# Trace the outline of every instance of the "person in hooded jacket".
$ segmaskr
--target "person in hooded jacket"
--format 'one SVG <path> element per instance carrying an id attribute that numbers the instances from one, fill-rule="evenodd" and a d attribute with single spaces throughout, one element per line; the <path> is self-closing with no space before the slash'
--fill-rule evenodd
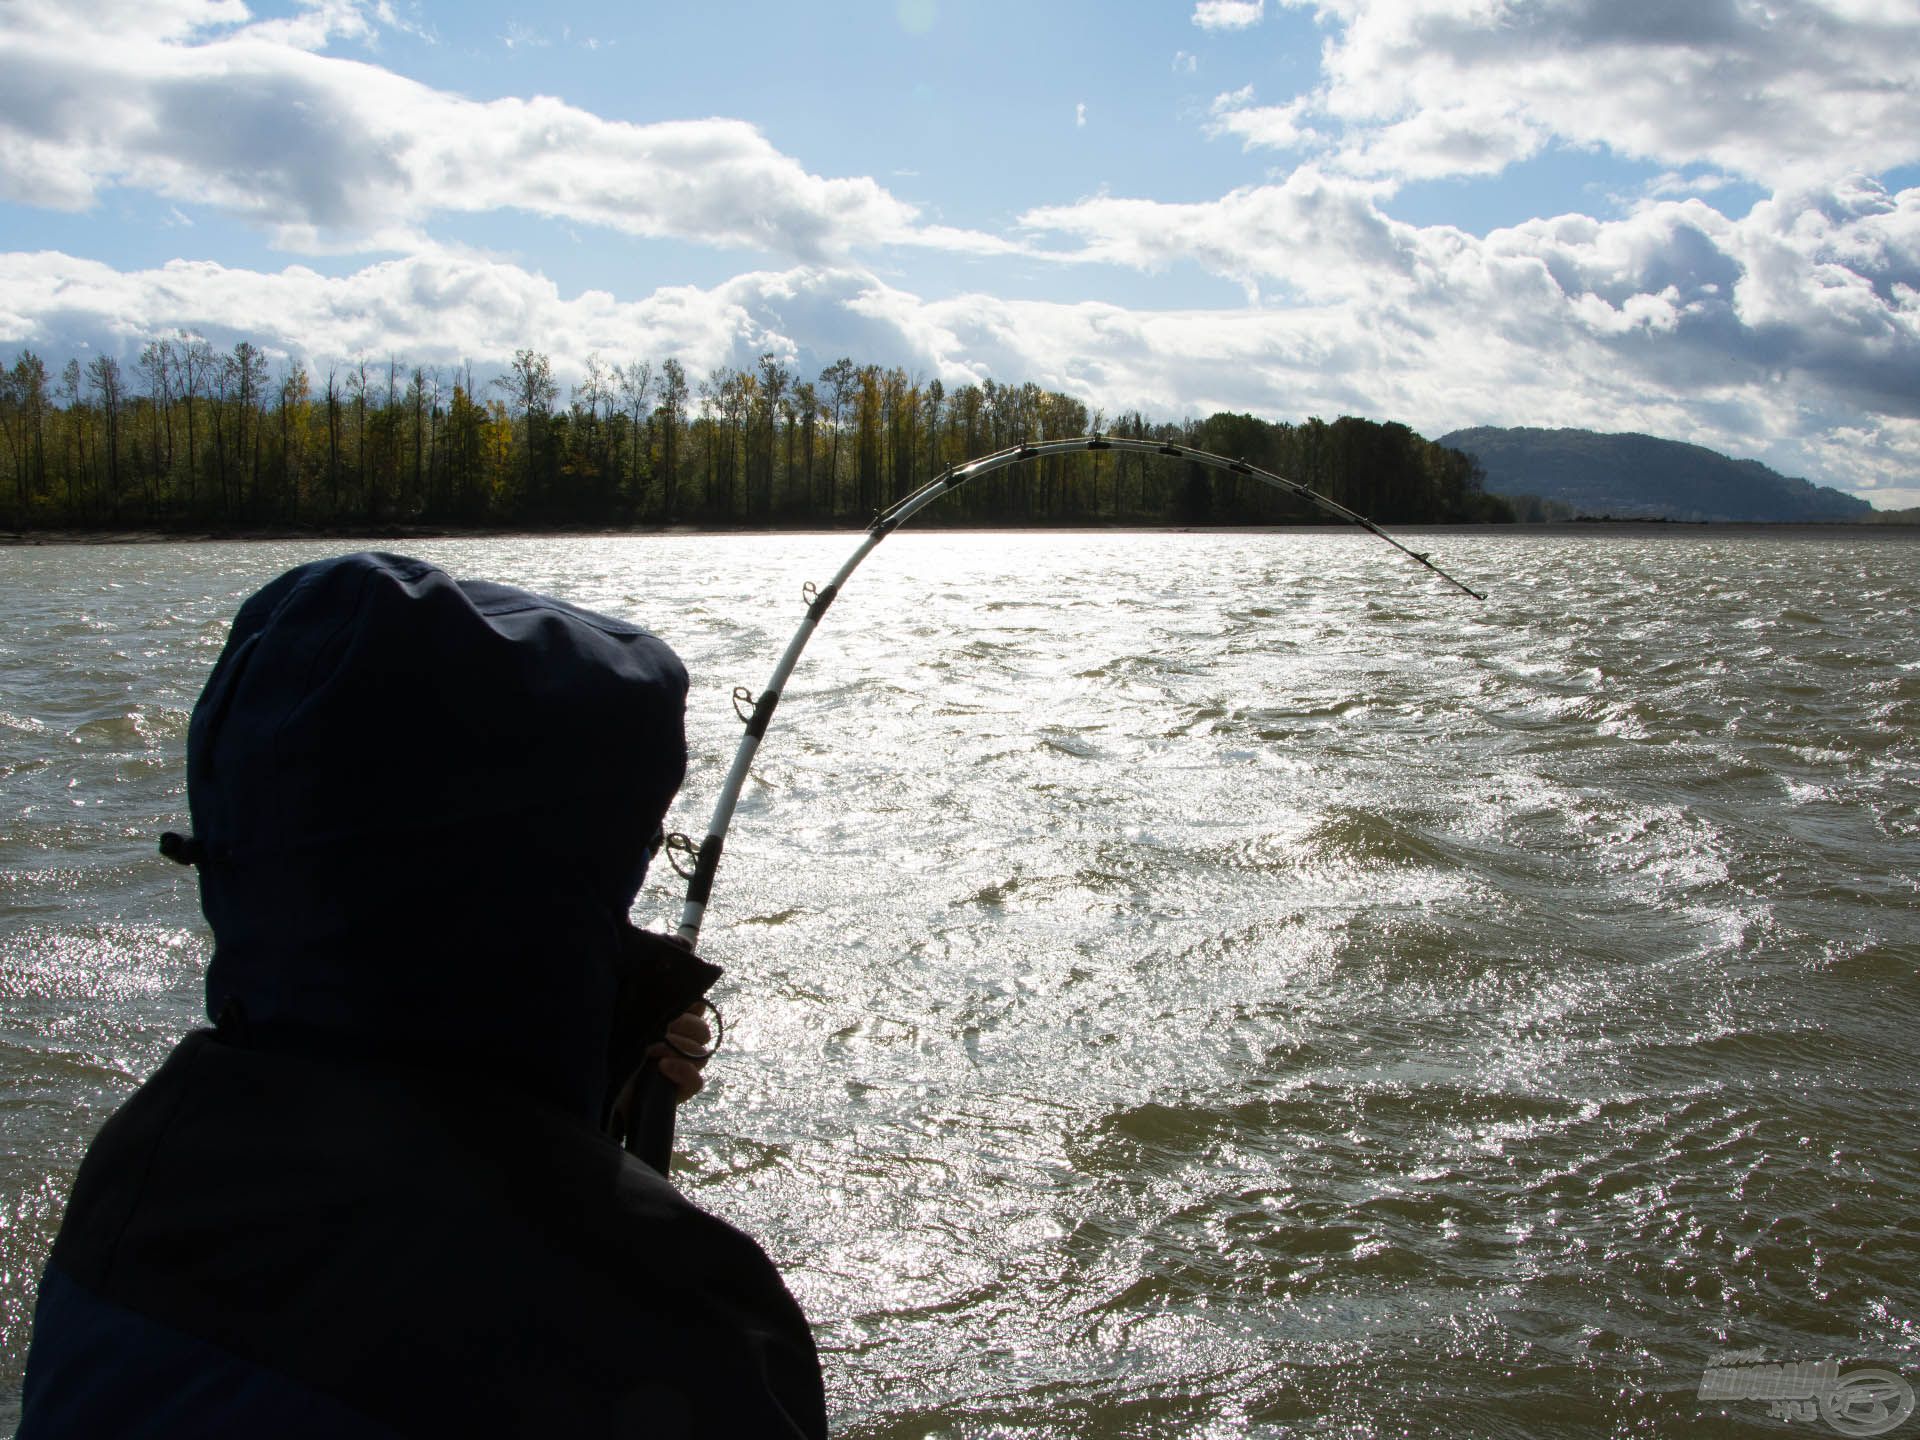
<path id="1" fill-rule="evenodd" d="M 37 1300 L 20 1436 L 822 1436 L 826 1431 L 820 1370 L 808 1326 L 769 1259 L 751 1239 L 696 1207 L 606 1133 L 615 1098 L 712 969 L 688 989 L 668 947 L 633 930 L 627 916 L 685 764 L 686 671 L 665 643 L 633 626 L 507 586 L 459 581 L 418 560 L 366 553 L 302 566 L 244 603 L 189 725 L 187 787 L 194 834 L 164 847 L 195 865 L 214 946 L 205 981 L 210 1029 L 194 1030 L 105 1125 L 81 1165 Z M 691 1063 L 667 1057 L 683 1094 L 697 1083 Z M 705 1027 L 683 1015 L 677 1033 L 697 1040 Z"/>

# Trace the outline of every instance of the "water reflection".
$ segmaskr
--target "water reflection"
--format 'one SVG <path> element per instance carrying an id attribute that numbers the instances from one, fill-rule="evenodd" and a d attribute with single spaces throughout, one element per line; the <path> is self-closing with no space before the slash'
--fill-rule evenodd
<path id="1" fill-rule="evenodd" d="M 1693 1399 L 1707 1353 L 1735 1342 L 1789 1357 L 1849 1353 L 1920 1364 L 1912 1200 L 1920 851 L 1920 666 L 1909 661 L 1920 547 L 1884 541 L 1447 537 L 1435 546 L 1494 593 L 1483 607 L 1446 593 L 1361 536 L 906 535 L 891 540 L 833 609 L 768 735 L 722 869 L 706 943 L 726 964 L 733 1055 L 681 1127 L 690 1189 L 768 1241 L 820 1329 L 840 1432 L 857 1436 L 1425 1433 L 1445 1425 L 1485 1435 L 1751 1428 Z M 0 993 L 8 1069 L 5 1384 L 17 1384 L 29 1288 L 84 1135 L 197 1015 L 198 922 L 191 891 L 149 848 L 181 816 L 180 728 L 238 596 L 324 546 L 210 546 L 4 555 Z M 835 536 L 437 542 L 429 557 L 651 622 L 689 659 L 694 770 L 677 822 L 696 832 L 738 732 L 727 693 L 759 685 L 799 616 L 801 582 L 829 576 L 851 543 Z M 676 897 L 656 881 L 643 918 L 668 919 Z"/>

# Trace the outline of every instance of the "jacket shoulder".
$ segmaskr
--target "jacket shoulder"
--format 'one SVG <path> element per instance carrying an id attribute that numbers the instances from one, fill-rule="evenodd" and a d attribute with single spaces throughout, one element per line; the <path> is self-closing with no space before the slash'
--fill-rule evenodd
<path id="1" fill-rule="evenodd" d="M 824 1404 L 811 1332 L 768 1257 L 750 1238 L 700 1209 L 620 1148 L 561 1112 L 475 1078 L 239 1048 L 203 1034 L 189 1039 L 103 1130 L 83 1165 L 48 1277 L 61 1273 L 91 1301 L 334 1400 L 397 1433 L 621 1431 L 628 1423 L 665 1434 L 702 1434 L 710 1396 L 728 1409 L 710 1420 L 714 1433 L 824 1435 Z M 34 1352 L 57 1353 L 72 1316 L 57 1309 L 35 1327 Z"/>

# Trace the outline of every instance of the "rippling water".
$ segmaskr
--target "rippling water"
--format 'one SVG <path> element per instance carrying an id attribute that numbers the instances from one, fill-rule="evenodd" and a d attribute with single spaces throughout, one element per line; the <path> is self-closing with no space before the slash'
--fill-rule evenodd
<path id="1" fill-rule="evenodd" d="M 1762 1403 L 1697 1400 L 1703 1367 L 1724 1350 L 1880 1362 L 1920 1384 L 1920 910 L 1920 544 L 1898 535 L 1691 532 L 1432 536 L 1437 557 L 1492 593 L 1476 605 L 1361 535 L 899 535 L 876 553 L 824 625 L 770 732 L 721 871 L 704 946 L 723 963 L 732 1052 L 682 1122 L 683 1184 L 767 1243 L 818 1327 L 838 1434 L 864 1437 L 1724 1433 L 1779 1426 Z M 278 571 L 339 546 L 257 544 L 0 551 L 0 1042 L 6 1137 L 0 1180 L 0 1390 L 17 1395 L 34 1284 L 82 1147 L 115 1103 L 197 1019 L 204 940 L 189 877 L 153 855 L 153 836 L 184 819 L 185 720 L 239 599 Z M 460 575 L 507 579 L 645 621 L 675 643 L 693 669 L 693 767 L 678 822 L 696 835 L 738 730 L 725 697 L 736 682 L 757 690 L 800 613 L 802 580 L 824 581 L 853 542 L 820 537 L 461 541 L 416 546 Z M 656 876 L 641 915 L 669 921 L 677 900 Z"/>

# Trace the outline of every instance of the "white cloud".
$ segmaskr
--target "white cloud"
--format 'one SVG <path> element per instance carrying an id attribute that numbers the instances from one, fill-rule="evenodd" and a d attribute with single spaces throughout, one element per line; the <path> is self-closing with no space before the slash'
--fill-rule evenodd
<path id="1" fill-rule="evenodd" d="M 1259 106 L 1254 104 L 1254 86 L 1248 85 L 1238 90 L 1217 96 L 1211 106 L 1210 134 L 1238 136 L 1248 146 L 1283 150 L 1319 146 L 1324 138 L 1315 128 L 1302 122 L 1313 110 L 1311 99 L 1303 97 L 1282 105 Z"/>
<path id="2" fill-rule="evenodd" d="M 720 118 L 641 125 L 607 120 L 551 97 L 470 101 L 372 65 L 319 54 L 303 46 L 357 33 L 382 11 L 343 0 L 315 0 L 297 19 L 223 30 L 245 17 L 237 6 L 172 0 L 117 32 L 95 33 L 101 9 L 0 6 L 0 57 L 10 81 L 0 92 L 0 196 L 31 204 L 78 210 L 114 184 L 151 190 L 170 200 L 210 204 L 271 230 L 281 245 L 322 250 L 378 247 L 444 213 L 515 209 L 649 237 L 667 236 L 809 260 L 827 259 L 864 245 L 904 243 L 986 252 L 1007 247 L 991 237 L 917 223 L 917 210 L 868 177 L 834 178 L 812 174 L 745 122 Z"/>
<path id="3" fill-rule="evenodd" d="M 1536 153 L 1552 137 L 1674 167 L 1704 164 L 1775 187 L 1813 183 L 1849 172 L 1879 173 L 1920 159 L 1920 9 L 1910 0 L 1783 0 L 1678 4 L 1623 0 L 1280 0 L 1313 11 L 1328 30 L 1321 85 L 1270 120 L 1263 111 L 1228 106 L 1216 123 L 1251 146 L 1295 147 L 1309 117 L 1327 131 L 1326 164 L 1362 175 L 1398 179 L 1492 172 Z"/>
<path id="4" fill-rule="evenodd" d="M 338 41 L 369 46 L 396 23 L 382 0 L 308 0 L 289 18 L 254 22 L 235 0 L 84 0 L 83 6 L 0 2 L 0 193 L 34 204 L 84 208 L 113 185 L 231 211 L 308 254 L 387 248 L 402 255 L 335 278 L 296 265 L 272 274 L 200 260 L 133 272 L 59 254 L 0 254 L 0 342 L 64 356 L 186 328 L 320 360 L 393 353 L 424 364 L 473 358 L 484 376 L 529 342 L 549 351 L 564 376 L 590 353 L 678 357 L 696 372 L 772 350 L 806 372 L 844 352 L 949 379 L 1035 379 L 1106 407 L 1166 416 L 1230 407 L 1282 418 L 1349 413 L 1403 419 L 1432 434 L 1470 423 L 1564 424 L 1667 433 L 1897 501 L 1920 471 L 1920 189 L 1891 195 L 1867 176 L 1920 155 L 1914 0 L 1727 0 L 1682 7 L 1643 0 L 1318 0 L 1326 70 L 1308 93 L 1264 104 L 1253 85 L 1217 97 L 1204 123 L 1247 147 L 1302 155 L 1293 173 L 1190 204 L 1108 195 L 1030 209 L 1013 238 L 934 224 L 871 178 L 816 176 L 749 124 L 724 118 L 626 125 L 544 96 L 476 102 L 322 50 Z M 710 286 L 567 294 L 528 267 L 435 244 L 438 216 L 500 210 L 773 254 L 782 266 Z M 1565 215 L 1476 235 L 1396 221 L 1383 206 L 1408 178 L 1492 173 L 1556 144 L 1607 145 L 1667 167 L 1614 220 Z M 928 297 L 873 271 L 914 246 L 1152 272 L 1193 265 L 1241 285 L 1248 302 L 1220 310 L 1143 309 L 966 294 Z M 1732 219 L 1694 197 L 1757 177 L 1773 198 Z M 1218 30 L 1259 20 L 1259 3 L 1200 0 L 1193 23 Z"/>
<path id="5" fill-rule="evenodd" d="M 182 41 L 209 29 L 244 25 L 251 17 L 243 0 L 90 0 L 83 18 L 72 6 L 9 4 L 1 11 L 0 31 L 72 38 L 79 20 L 102 41 Z"/>
<path id="6" fill-rule="evenodd" d="M 1870 453 L 1815 445 L 1824 472 L 1854 484 L 1910 483 L 1920 440 L 1920 188 L 1892 196 L 1869 179 L 1777 196 L 1735 220 L 1698 201 L 1648 203 L 1621 220 L 1565 216 L 1474 236 L 1446 227 L 1419 228 L 1394 220 L 1380 208 L 1382 187 L 1302 168 L 1281 184 L 1245 187 L 1215 201 L 1184 205 L 1108 196 L 1028 212 L 1022 223 L 1076 242 L 1062 257 L 1154 270 L 1187 261 L 1241 284 L 1251 295 L 1276 291 L 1288 308 L 1265 311 L 1275 334 L 1341 338 L 1343 386 L 1365 414 L 1395 415 L 1444 430 L 1465 423 L 1569 424 L 1604 429 L 1641 428 L 1752 454 L 1757 438 L 1784 454 L 1807 455 L 1808 437 L 1868 423 L 1886 440 Z M 1265 409 L 1298 412 L 1301 404 L 1281 389 Z"/>
<path id="7" fill-rule="evenodd" d="M 590 353 L 678 358 L 697 372 L 773 350 L 805 374 L 843 353 L 961 382 L 990 377 L 1064 388 L 1113 413 L 1136 406 L 1159 418 L 1230 408 L 1286 419 L 1351 413 L 1404 420 L 1430 435 L 1474 423 L 1586 426 L 1687 438 L 1898 505 L 1920 470 L 1920 189 L 1892 197 L 1869 182 L 1771 200 L 1735 221 L 1697 200 L 1651 204 L 1618 221 L 1566 215 L 1476 237 L 1444 227 L 1415 228 L 1384 215 L 1368 185 L 1304 171 L 1280 186 L 1253 187 L 1206 206 L 1104 198 L 1027 216 L 1036 227 L 1081 239 L 1079 254 L 1135 266 L 1199 263 L 1285 294 L 1287 304 L 1208 310 L 1149 310 L 966 294 L 929 299 L 846 264 L 749 273 L 710 288 L 666 286 L 634 299 L 590 291 L 570 295 L 513 263 L 437 250 L 327 278 L 297 265 L 274 275 L 185 262 L 131 274 L 61 255 L 0 255 L 0 346 L 31 345 L 52 357 L 137 343 L 181 326 L 319 359 L 394 353 L 421 364 L 473 359 L 484 377 L 529 342 L 551 353 L 564 376 Z"/>
<path id="8" fill-rule="evenodd" d="M 250 23 L 238 35 L 267 44 L 285 45 L 304 50 L 319 50 L 337 40 L 373 41 L 381 29 L 405 28 L 387 0 L 299 0 L 299 12 L 290 17 Z"/>
<path id="9" fill-rule="evenodd" d="M 1711 194 L 1738 183 L 1735 177 L 1716 172 L 1688 175 L 1675 171 L 1668 171 L 1656 177 L 1645 186 L 1645 195 L 1657 198 Z"/>
<path id="10" fill-rule="evenodd" d="M 1078 102 L 1075 107 L 1075 124 L 1077 128 L 1085 128 L 1087 121 L 1087 106 L 1085 102 Z"/>
<path id="11" fill-rule="evenodd" d="M 397 354 L 414 363 L 448 364 L 471 358 L 484 373 L 530 342 L 550 351 L 563 366 L 576 365 L 595 348 L 609 354 L 677 355 L 691 365 L 707 368 L 768 340 L 735 296 L 756 294 L 755 276 L 711 291 L 667 286 L 638 301 L 621 301 L 600 290 L 564 298 L 551 281 L 511 263 L 449 251 L 433 251 L 373 264 L 345 277 L 327 277 L 301 265 L 270 273 L 184 260 L 134 273 L 52 252 L 0 255 L 0 338 L 60 355 L 91 349 L 134 349 L 146 338 L 186 329 L 225 345 L 242 338 L 322 367 L 357 356 Z"/>
<path id="12" fill-rule="evenodd" d="M 1264 0 L 1196 0 L 1191 20 L 1194 25 L 1207 29 L 1243 29 L 1257 24 L 1262 17 Z"/>
<path id="13" fill-rule="evenodd" d="M 1198 66 L 1198 58 L 1193 54 L 1184 50 L 1176 51 L 1172 64 L 1172 70 L 1177 74 L 1193 74 L 1197 72 Z"/>
<path id="14" fill-rule="evenodd" d="M 1072 205 L 1035 208 L 1020 218 L 1030 231 L 1072 235 L 1080 241 L 1079 249 L 1054 253 L 1058 258 L 1119 264 L 1151 270 L 1190 260 L 1253 291 L 1270 282 L 1312 296 L 1344 292 L 1350 285 L 1371 288 L 1380 272 L 1411 267 L 1415 231 L 1382 215 L 1368 186 L 1348 179 L 1329 179 L 1304 166 L 1282 184 L 1242 187 L 1215 201 L 1172 203 L 1101 195 Z"/>

